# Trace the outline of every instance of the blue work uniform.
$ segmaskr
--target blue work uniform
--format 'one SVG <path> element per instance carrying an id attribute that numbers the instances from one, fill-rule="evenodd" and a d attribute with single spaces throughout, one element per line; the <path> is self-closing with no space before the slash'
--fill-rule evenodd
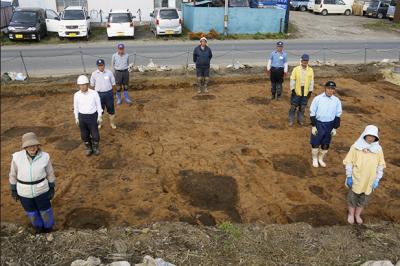
<path id="1" fill-rule="evenodd" d="M 340 117 L 342 113 L 342 106 L 341 101 L 337 97 L 333 95 L 329 97 L 324 92 L 313 99 L 310 108 L 310 117 L 312 125 L 317 127 L 318 132 L 316 136 L 311 134 L 311 138 L 310 143 L 314 146 L 325 145 L 329 145 L 331 141 L 331 132 L 333 128 L 337 129 L 340 125 Z"/>
<path id="2" fill-rule="evenodd" d="M 280 97 L 282 93 L 282 84 L 284 80 L 284 71 L 285 65 L 287 62 L 287 53 L 283 51 L 281 53 L 276 51 L 273 51 L 270 56 L 271 64 L 270 74 L 271 86 L 271 92 L 274 98 L 276 93 L 278 98 L 279 97 Z"/>

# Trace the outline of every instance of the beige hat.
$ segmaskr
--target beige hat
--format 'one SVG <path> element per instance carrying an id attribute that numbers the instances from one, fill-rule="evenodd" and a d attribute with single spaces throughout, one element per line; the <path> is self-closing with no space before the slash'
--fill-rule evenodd
<path id="1" fill-rule="evenodd" d="M 22 136 L 22 148 L 26 148 L 27 147 L 36 145 L 40 145 L 40 143 L 35 133 L 31 132 L 27 133 Z"/>

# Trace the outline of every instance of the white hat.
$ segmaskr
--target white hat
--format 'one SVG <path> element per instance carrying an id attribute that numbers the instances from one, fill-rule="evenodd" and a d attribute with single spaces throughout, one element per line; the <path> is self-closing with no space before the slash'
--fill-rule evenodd
<path id="1" fill-rule="evenodd" d="M 27 133 L 22 136 L 22 148 L 26 148 L 27 147 L 36 145 L 40 145 L 40 143 L 35 133 L 31 132 Z"/>
<path id="2" fill-rule="evenodd" d="M 80 85 L 88 84 L 89 82 L 88 78 L 84 75 L 80 75 L 77 80 L 77 84 Z"/>
<path id="3" fill-rule="evenodd" d="M 200 40 L 200 43 L 203 39 L 205 42 L 208 42 L 206 38 L 204 37 L 203 36 Z"/>

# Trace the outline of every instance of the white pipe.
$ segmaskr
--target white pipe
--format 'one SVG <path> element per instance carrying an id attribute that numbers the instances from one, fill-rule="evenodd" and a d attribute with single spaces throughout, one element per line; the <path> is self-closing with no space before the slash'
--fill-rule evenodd
<path id="1" fill-rule="evenodd" d="M 224 18 L 224 35 L 227 35 L 228 31 L 228 14 L 229 0 L 225 0 Z"/>

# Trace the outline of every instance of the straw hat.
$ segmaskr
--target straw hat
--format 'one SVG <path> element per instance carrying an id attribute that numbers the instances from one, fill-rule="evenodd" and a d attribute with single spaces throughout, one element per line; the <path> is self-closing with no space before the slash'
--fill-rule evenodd
<path id="1" fill-rule="evenodd" d="M 40 145 L 40 143 L 35 133 L 31 132 L 27 133 L 22 136 L 22 148 L 26 148 L 30 146 L 39 145 Z"/>

